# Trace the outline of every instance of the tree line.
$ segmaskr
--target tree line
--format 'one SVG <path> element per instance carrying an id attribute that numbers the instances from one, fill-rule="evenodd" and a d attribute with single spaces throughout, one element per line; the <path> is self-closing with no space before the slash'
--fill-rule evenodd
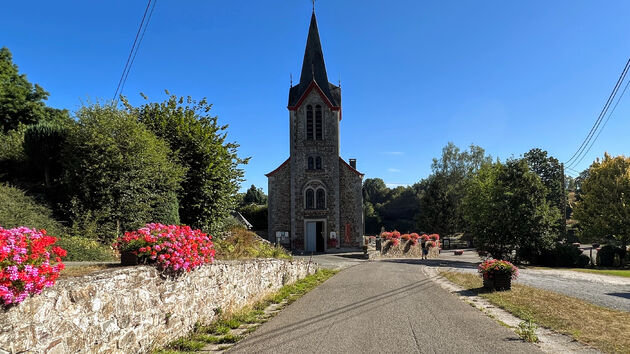
<path id="1" fill-rule="evenodd" d="M 49 107 L 44 103 L 49 94 L 39 85 L 30 83 L 25 75 L 20 73 L 7 47 L 0 51 L 0 181 L 20 188 L 50 207 L 55 218 L 66 225 L 69 233 L 93 238 L 107 244 L 124 231 L 134 229 L 148 222 L 160 222 L 170 224 L 184 224 L 210 232 L 220 230 L 230 212 L 237 204 L 237 192 L 243 177 L 242 165 L 248 160 L 238 156 L 236 143 L 227 140 L 227 125 L 220 125 L 217 117 L 210 114 L 211 106 L 205 99 L 199 100 L 167 94 L 168 98 L 161 102 L 150 102 L 144 94 L 145 103 L 135 107 L 123 97 L 121 106 L 110 102 L 86 103 L 71 115 L 69 111 Z"/>
<path id="2" fill-rule="evenodd" d="M 471 145 L 465 151 L 450 143 L 443 148 L 441 157 L 433 159 L 430 176 L 408 187 L 388 188 L 381 178 L 365 179 L 363 187 L 366 234 L 378 234 L 383 228 L 388 230 L 434 232 L 444 235 L 462 234 L 478 248 L 488 252 L 496 258 L 512 258 L 518 261 L 537 263 L 553 263 L 556 258 L 568 258 L 569 267 L 585 262 L 574 248 L 566 248 L 570 243 L 580 240 L 584 242 L 597 241 L 619 245 L 622 257 L 630 238 L 630 207 L 626 204 L 630 189 L 630 159 L 623 156 L 613 157 L 606 154 L 602 160 L 597 160 L 577 178 L 565 178 L 559 160 L 540 149 L 533 149 L 518 157 L 505 160 L 493 159 L 479 146 Z"/>

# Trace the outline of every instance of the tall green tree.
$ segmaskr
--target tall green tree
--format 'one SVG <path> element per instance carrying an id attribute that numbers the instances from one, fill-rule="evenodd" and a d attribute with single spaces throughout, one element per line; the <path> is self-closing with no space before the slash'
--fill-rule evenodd
<path id="1" fill-rule="evenodd" d="M 171 95 L 165 101 L 157 103 L 147 103 L 138 107 L 131 106 L 127 101 L 123 100 L 127 110 L 154 133 L 166 141 L 172 150 L 176 152 L 181 163 L 186 167 L 187 171 L 178 196 L 180 206 L 179 213 L 183 223 L 212 232 L 217 231 L 223 221 L 236 206 L 236 196 L 244 174 L 240 166 L 248 162 L 248 158 L 240 158 L 237 154 L 238 144 L 227 141 L 227 125 L 218 125 L 218 117 L 210 115 L 211 106 L 205 98 L 199 101 Z"/>
<path id="2" fill-rule="evenodd" d="M 258 205 L 262 205 L 267 204 L 267 197 L 263 192 L 262 188 L 256 188 L 256 186 L 252 184 L 250 188 L 246 192 L 243 198 L 242 204 L 246 205 L 253 204 Z"/>
<path id="3" fill-rule="evenodd" d="M 563 185 L 564 177 L 560 163 L 556 158 L 549 156 L 547 152 L 538 148 L 534 148 L 523 155 L 531 170 L 539 176 L 542 182 L 547 188 L 548 191 L 546 197 L 552 207 L 555 207 L 560 213 L 560 217 L 555 223 L 555 231 L 558 237 L 564 236 L 565 225 L 562 213 L 567 202 L 567 195 Z"/>
<path id="4" fill-rule="evenodd" d="M 424 183 L 424 193 L 420 202 L 421 207 L 416 219 L 418 228 L 426 231 L 447 234 L 465 231 L 466 227 L 462 209 L 462 200 L 466 194 L 467 184 L 474 174 L 483 164 L 491 161 L 491 157 L 486 155 L 483 148 L 471 144 L 467 150 L 462 151 L 450 141 L 442 150 L 441 158 L 434 158 L 431 168 L 433 173 Z"/>
<path id="5" fill-rule="evenodd" d="M 364 203 L 369 203 L 375 206 L 379 205 L 385 202 L 389 190 L 383 180 L 379 178 L 367 178 L 363 183 L 362 190 Z"/>
<path id="6" fill-rule="evenodd" d="M 574 217 L 578 220 L 583 240 L 615 239 L 624 247 L 630 243 L 630 157 L 620 156 L 612 157 L 606 153 L 601 161 L 597 160 L 590 166 L 580 187 L 580 199 L 574 207 Z"/>
<path id="7" fill-rule="evenodd" d="M 177 196 L 185 171 L 166 143 L 137 121 L 137 117 L 112 105 L 103 105 L 96 104 L 80 108 L 77 114 L 79 120 L 68 136 L 63 152 L 64 172 L 63 182 L 69 199 L 67 208 L 76 227 L 87 229 L 87 224 L 98 225 L 98 236 L 102 242 L 107 243 L 122 232 L 134 229 L 148 222 L 178 223 L 178 211 Z"/>
<path id="8" fill-rule="evenodd" d="M 5 132 L 16 129 L 20 123 L 27 125 L 34 124 L 42 120 L 53 122 L 61 122 L 68 123 L 70 120 L 69 115 L 67 110 L 60 110 L 46 106 L 44 102 L 50 94 L 37 84 L 33 84 L 29 82 L 25 74 L 20 74 L 17 65 L 13 63 L 13 58 L 11 53 L 8 48 L 4 47 L 0 49 L 0 132 Z"/>
<path id="9" fill-rule="evenodd" d="M 467 195 L 464 200 L 464 215 L 475 237 L 475 241 L 478 247 L 490 252 L 494 258 L 511 258 L 512 251 L 516 251 L 516 260 L 534 261 L 543 251 L 552 248 L 554 243 L 553 225 L 559 216 L 556 208 L 552 208 L 546 198 L 547 190 L 539 176 L 531 171 L 526 161 L 519 159 L 509 160 L 504 164 L 497 162 L 493 164 L 484 164 L 470 183 Z"/>

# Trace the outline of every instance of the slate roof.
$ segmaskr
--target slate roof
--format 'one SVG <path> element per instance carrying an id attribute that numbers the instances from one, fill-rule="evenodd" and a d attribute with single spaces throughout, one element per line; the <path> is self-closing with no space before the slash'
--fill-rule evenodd
<path id="1" fill-rule="evenodd" d="M 315 13 L 313 12 L 311 19 L 300 79 L 300 83 L 290 88 L 288 106 L 292 107 L 296 106 L 300 99 L 304 94 L 314 80 L 323 93 L 334 107 L 341 107 L 341 91 L 340 87 L 328 82 L 327 74 L 319 35 Z"/>

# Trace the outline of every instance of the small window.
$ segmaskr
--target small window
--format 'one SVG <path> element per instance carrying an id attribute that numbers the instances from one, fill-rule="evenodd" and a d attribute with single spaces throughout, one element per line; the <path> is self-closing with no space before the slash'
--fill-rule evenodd
<path id="1" fill-rule="evenodd" d="M 314 123 L 313 122 L 313 107 L 310 105 L 308 105 L 307 108 L 306 130 L 307 141 L 308 140 L 312 140 L 314 139 L 313 128 Z"/>
<path id="2" fill-rule="evenodd" d="M 306 209 L 314 209 L 314 193 L 313 189 L 310 189 L 310 188 L 306 190 L 306 197 L 305 195 L 306 201 Z"/>
<path id="3" fill-rule="evenodd" d="M 322 168 L 322 162 L 321 157 L 317 156 L 315 159 L 315 167 L 313 167 L 317 170 L 321 170 Z"/>
<path id="4" fill-rule="evenodd" d="M 320 189 L 317 190 L 316 197 L 316 205 L 317 209 L 321 209 L 319 210 L 325 209 L 325 198 L 326 198 L 324 190 L 320 188 Z"/>
<path id="5" fill-rule="evenodd" d="M 323 130 L 322 113 L 322 109 L 320 105 L 316 105 L 315 120 L 315 139 L 318 140 L 323 140 Z"/>
<path id="6" fill-rule="evenodd" d="M 311 155 L 309 158 L 308 156 L 308 161 L 307 168 L 308 170 L 312 170 L 315 169 L 314 159 Z"/>

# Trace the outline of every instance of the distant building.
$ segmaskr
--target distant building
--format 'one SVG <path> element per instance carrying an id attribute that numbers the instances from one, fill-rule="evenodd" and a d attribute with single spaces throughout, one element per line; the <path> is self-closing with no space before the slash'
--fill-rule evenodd
<path id="1" fill-rule="evenodd" d="M 312 14 L 299 84 L 291 87 L 289 91 L 290 157 L 275 170 L 267 174 L 268 184 L 269 240 L 285 244 L 297 251 L 314 252 L 323 252 L 333 247 L 358 247 L 363 233 L 362 190 L 363 174 L 356 170 L 356 159 L 350 159 L 348 163 L 340 157 L 339 124 L 342 118 L 341 103 L 341 88 L 328 81 L 315 14 Z"/>

